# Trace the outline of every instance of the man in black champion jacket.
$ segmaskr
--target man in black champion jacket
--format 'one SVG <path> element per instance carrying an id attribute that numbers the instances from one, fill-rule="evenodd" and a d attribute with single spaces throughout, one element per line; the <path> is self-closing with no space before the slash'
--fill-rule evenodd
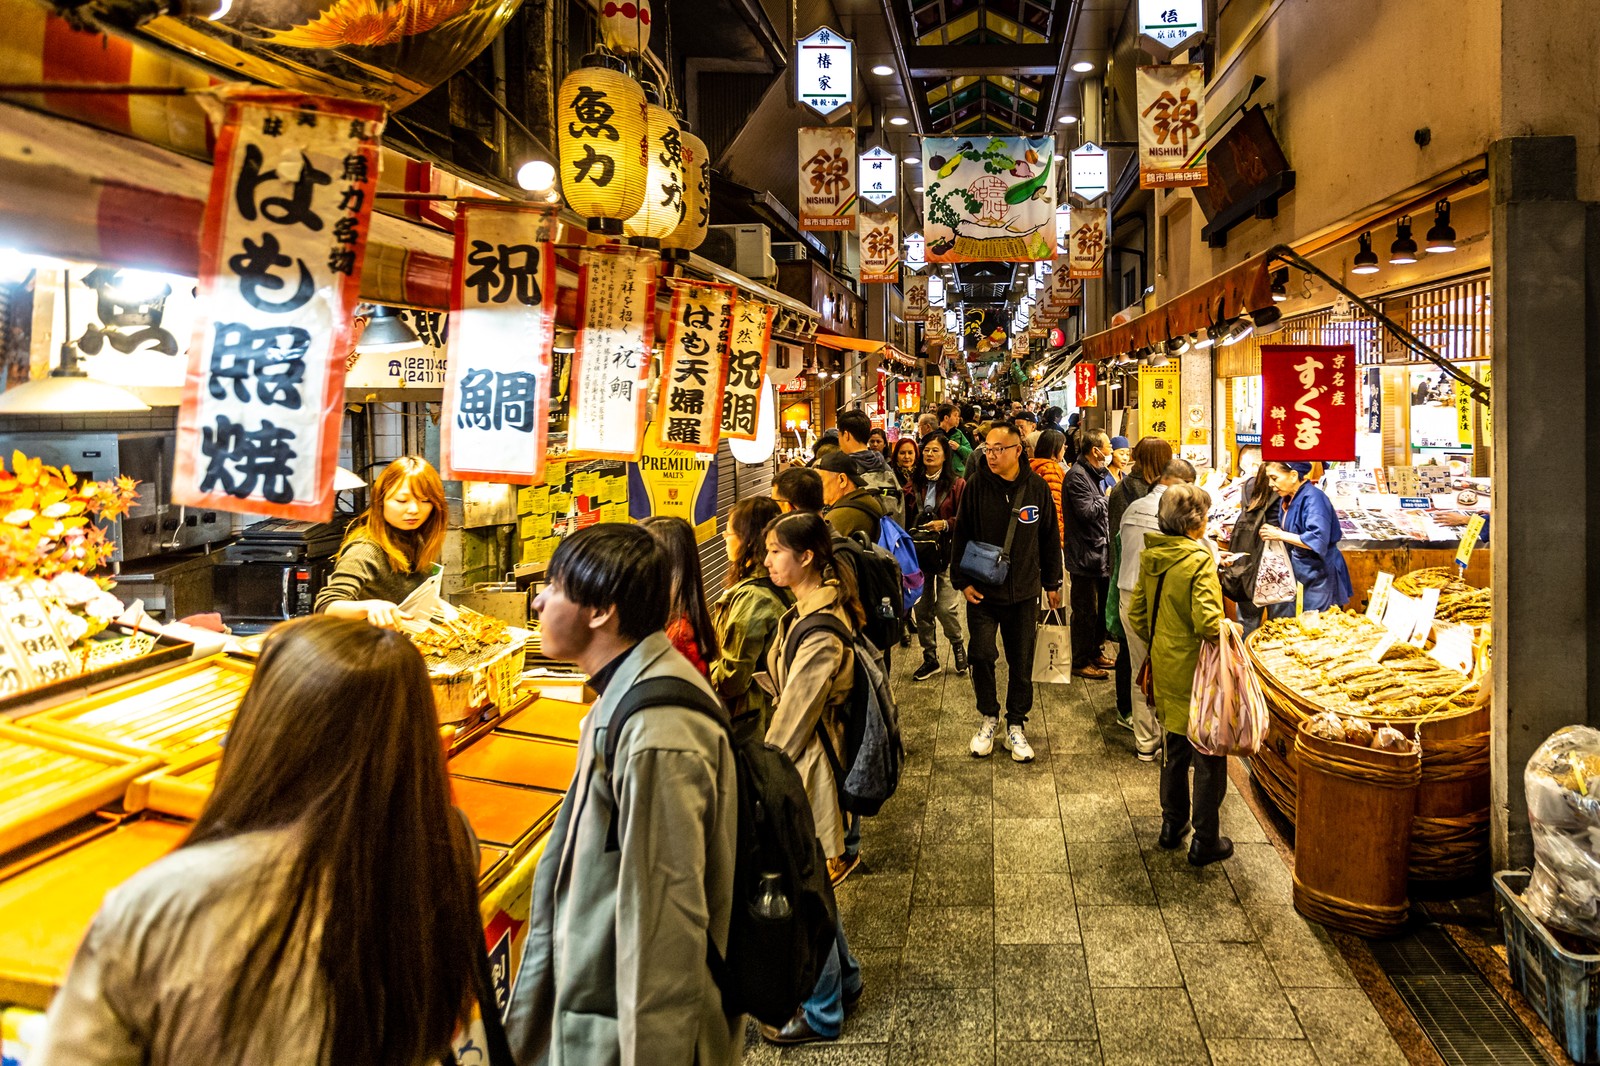
<path id="1" fill-rule="evenodd" d="M 976 758 L 991 755 L 1000 716 L 996 681 L 997 633 L 1004 646 L 1009 673 L 1004 744 L 1016 762 L 1029 762 L 1035 757 L 1025 735 L 1025 724 L 1033 703 L 1032 671 L 1041 589 L 1047 590 L 1051 608 L 1060 607 L 1063 566 L 1055 506 L 1049 486 L 1024 460 L 1022 435 L 1012 422 L 994 424 L 985 438 L 981 464 L 975 453 L 953 532 L 951 582 L 968 601 L 969 659 L 977 706 L 983 720 L 969 747 Z M 1014 510 L 1018 517 L 1010 551 L 1009 575 L 1002 584 L 986 584 L 960 566 L 969 541 L 1004 546 Z"/>

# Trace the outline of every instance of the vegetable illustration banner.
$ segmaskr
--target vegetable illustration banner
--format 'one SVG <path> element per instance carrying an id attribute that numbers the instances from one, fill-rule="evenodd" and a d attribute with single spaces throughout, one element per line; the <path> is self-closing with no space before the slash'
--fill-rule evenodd
<path id="1" fill-rule="evenodd" d="M 923 155 L 927 221 L 924 231 L 927 262 L 957 263 L 983 261 L 1048 261 L 1054 254 L 1056 218 L 1054 137 L 972 137 L 924 138 Z"/>

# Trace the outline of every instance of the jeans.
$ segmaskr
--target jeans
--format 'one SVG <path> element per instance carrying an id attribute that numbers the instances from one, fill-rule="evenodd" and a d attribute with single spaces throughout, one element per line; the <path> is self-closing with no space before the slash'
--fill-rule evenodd
<path id="1" fill-rule="evenodd" d="M 1163 823 L 1180 827 L 1191 820 L 1191 804 L 1189 770 L 1192 762 L 1194 768 L 1192 820 L 1196 842 L 1205 847 L 1215 846 L 1219 835 L 1219 814 L 1227 784 L 1227 760 L 1225 756 L 1206 755 L 1196 751 L 1184 734 L 1167 732 L 1166 749 L 1160 776 L 1160 795 Z"/>
<path id="2" fill-rule="evenodd" d="M 937 628 L 942 627 L 946 637 L 954 647 L 960 645 L 962 637 L 956 612 L 962 598 L 951 583 L 946 572 L 927 576 L 923 594 L 912 607 L 920 645 L 925 658 L 937 658 Z"/>
<path id="3" fill-rule="evenodd" d="M 853 858 L 859 854 L 861 838 L 861 816 L 853 812 L 845 812 L 846 828 L 844 839 L 844 857 Z"/>
<path id="4" fill-rule="evenodd" d="M 861 966 L 851 952 L 840 920 L 836 927 L 836 941 L 829 953 L 812 994 L 802 1005 L 801 1010 L 806 1022 L 812 1030 L 827 1039 L 835 1039 L 841 1034 L 844 1015 L 843 997 L 847 988 L 853 996 L 862 988 Z"/>
<path id="5" fill-rule="evenodd" d="M 1000 656 L 996 638 L 1003 642 L 1008 668 L 1006 720 L 1008 725 L 1024 726 L 1033 703 L 1032 667 L 1038 627 L 1038 600 L 1031 599 L 1012 604 L 969 603 L 967 609 L 969 636 L 969 662 L 977 706 L 981 715 L 999 717 L 996 666 Z"/>
<path id="6" fill-rule="evenodd" d="M 1126 633 L 1126 623 L 1123 623 L 1124 638 L 1119 642 L 1113 670 L 1116 704 L 1116 712 L 1120 718 L 1131 718 L 1133 709 L 1132 696 L 1132 682 L 1133 676 L 1129 649 L 1130 639 Z"/>
<path id="7" fill-rule="evenodd" d="M 1102 656 L 1106 633 L 1104 615 L 1109 585 L 1109 576 L 1072 573 L 1071 578 L 1071 629 L 1073 652 L 1073 669 L 1081 669 L 1092 665 Z"/>
<path id="8" fill-rule="evenodd" d="M 1163 729 L 1154 709 L 1146 702 L 1142 693 L 1134 693 L 1130 698 L 1136 748 L 1140 753 L 1153 754 L 1160 748 Z M 1128 617 L 1133 596 L 1132 590 L 1118 590 L 1119 606 L 1124 634 L 1124 646 L 1128 654 L 1130 674 L 1136 677 L 1148 657 L 1149 648 L 1132 629 Z"/>

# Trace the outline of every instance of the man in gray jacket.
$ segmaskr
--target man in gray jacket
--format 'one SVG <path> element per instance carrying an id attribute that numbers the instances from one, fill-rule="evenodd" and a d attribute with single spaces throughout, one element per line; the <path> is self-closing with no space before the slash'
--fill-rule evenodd
<path id="1" fill-rule="evenodd" d="M 722 726 L 700 710 L 652 705 L 629 718 L 616 747 L 616 767 L 605 767 L 606 730 L 622 696 L 641 681 L 670 675 L 712 690 L 665 636 L 672 580 L 667 560 L 648 533 L 637 525 L 601 524 L 566 537 L 550 562 L 549 583 L 535 600 L 545 654 L 579 664 L 600 696 L 583 722 L 576 771 L 536 869 L 530 908 L 530 929 L 504 1023 L 516 1062 L 554 1066 L 738 1063 L 743 1045 L 744 1018 L 726 1015 L 708 961 L 708 940 L 723 955 L 730 921 L 737 825 L 737 780 L 733 753 Z"/>

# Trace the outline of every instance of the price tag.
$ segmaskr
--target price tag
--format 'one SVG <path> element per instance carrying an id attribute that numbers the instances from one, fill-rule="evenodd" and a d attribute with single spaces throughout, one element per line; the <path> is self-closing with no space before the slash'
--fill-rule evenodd
<path id="1" fill-rule="evenodd" d="M 1298 618 L 1303 612 L 1304 588 L 1302 583 L 1296 582 L 1295 605 L 1295 614 Z"/>
<path id="2" fill-rule="evenodd" d="M 1369 658 L 1375 663 L 1381 662 L 1384 656 L 1396 642 L 1398 638 L 1395 633 L 1391 631 L 1384 634 L 1379 641 L 1369 653 Z"/>
<path id="3" fill-rule="evenodd" d="M 1419 497 L 1404 496 L 1400 498 L 1400 505 L 1401 509 L 1418 509 L 1423 510 L 1430 509 L 1432 505 L 1432 501 L 1430 497 L 1423 496 Z"/>
<path id="4" fill-rule="evenodd" d="M 1412 597 L 1391 589 L 1387 597 L 1381 624 L 1398 638 L 1409 638 L 1414 630 L 1418 609 L 1418 601 Z"/>
<path id="5" fill-rule="evenodd" d="M 1366 617 L 1372 621 L 1381 623 L 1393 584 L 1394 575 L 1386 572 L 1379 572 L 1370 595 L 1369 602 L 1366 612 Z"/>
<path id="6" fill-rule="evenodd" d="M 1439 600 L 1440 588 L 1427 588 L 1416 601 L 1416 613 L 1414 625 L 1408 641 L 1412 646 L 1420 648 L 1424 646 L 1432 630 L 1434 617 Z"/>
<path id="7" fill-rule="evenodd" d="M 1463 624 L 1442 624 L 1437 627 L 1435 647 L 1429 650 L 1428 654 L 1443 666 L 1461 673 L 1470 675 L 1473 658 L 1474 635 L 1471 626 Z"/>
<path id="8" fill-rule="evenodd" d="M 1486 520 L 1483 515 L 1474 515 L 1468 522 L 1459 545 L 1455 558 L 1455 562 L 1464 572 L 1467 568 L 1472 554 L 1475 548 Z"/>

